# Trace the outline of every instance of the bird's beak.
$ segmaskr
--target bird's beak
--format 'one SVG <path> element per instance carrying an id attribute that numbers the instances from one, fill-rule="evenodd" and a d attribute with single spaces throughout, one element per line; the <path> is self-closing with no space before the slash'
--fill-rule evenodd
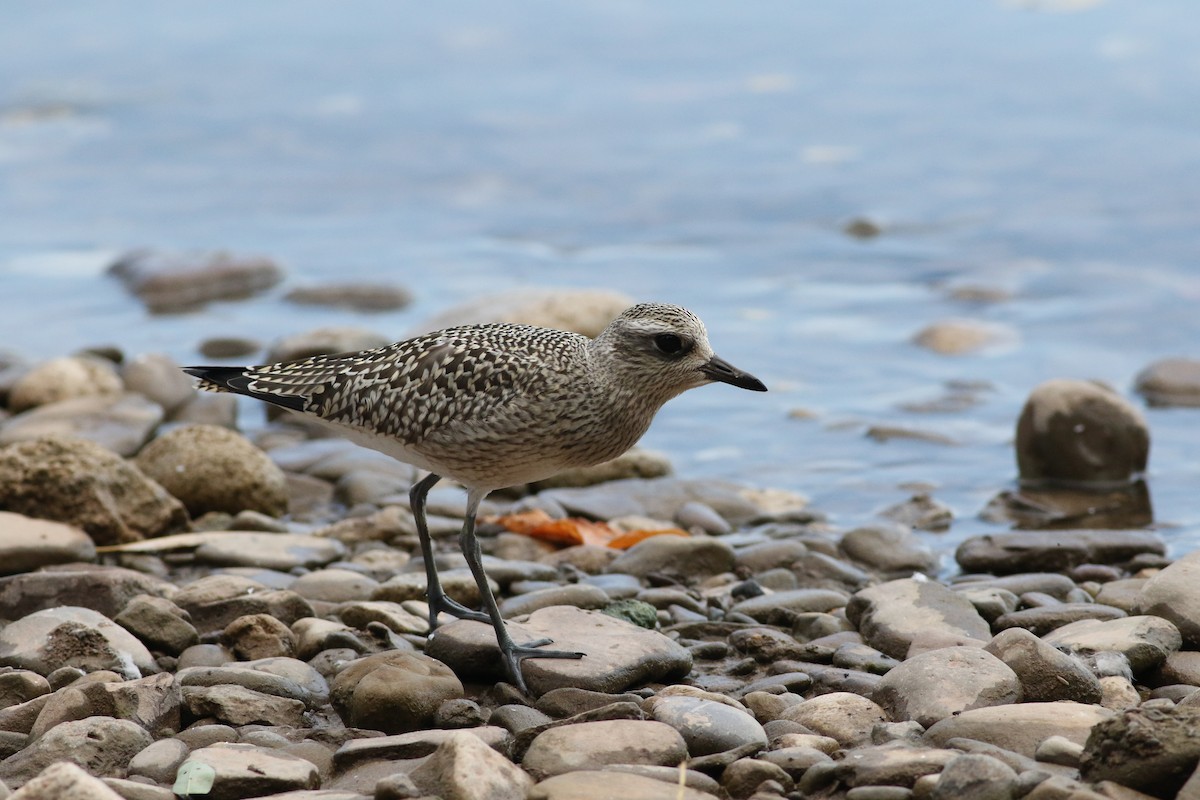
<path id="1" fill-rule="evenodd" d="M 741 388 L 753 391 L 767 391 L 767 387 L 757 378 L 747 372 L 741 371 L 717 356 L 714 356 L 698 370 L 708 379 L 726 383 Z"/>

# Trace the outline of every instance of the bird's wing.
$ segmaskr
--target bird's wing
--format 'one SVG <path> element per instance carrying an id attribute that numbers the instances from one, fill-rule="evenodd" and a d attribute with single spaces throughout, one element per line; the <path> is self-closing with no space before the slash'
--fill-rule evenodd
<path id="1" fill-rule="evenodd" d="M 558 356 L 565 349 L 580 348 L 586 340 L 578 335 L 507 325 L 456 328 L 357 353 L 321 355 L 298 361 L 243 368 L 219 367 L 186 369 L 201 380 L 202 388 L 236 392 L 368 432 L 415 444 L 457 422 L 482 420 L 502 410 L 517 397 L 542 391 L 562 369 Z"/>

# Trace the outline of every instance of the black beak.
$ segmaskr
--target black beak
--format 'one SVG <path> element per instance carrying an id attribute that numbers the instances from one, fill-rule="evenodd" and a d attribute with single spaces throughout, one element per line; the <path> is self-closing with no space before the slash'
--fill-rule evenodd
<path id="1" fill-rule="evenodd" d="M 748 373 L 737 369 L 721 358 L 714 356 L 698 370 L 708 379 L 726 383 L 741 388 L 753 391 L 766 392 L 767 388 L 760 380 Z"/>

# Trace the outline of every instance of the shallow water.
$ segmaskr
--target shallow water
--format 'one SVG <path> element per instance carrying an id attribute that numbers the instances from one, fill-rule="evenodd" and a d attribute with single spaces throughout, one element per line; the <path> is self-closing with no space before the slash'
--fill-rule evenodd
<path id="1" fill-rule="evenodd" d="M 266 339 L 326 324 L 360 324 L 400 337 L 433 313 L 470 296 L 526 286 L 597 286 L 689 305 L 707 321 L 716 351 L 772 387 L 766 396 L 707 386 L 668 405 L 644 443 L 668 452 L 683 475 L 713 475 L 803 491 L 842 526 L 862 522 L 924 483 L 959 516 L 950 534 L 928 536 L 944 552 L 968 533 L 995 529 L 974 516 L 1015 474 L 1010 440 L 1019 408 L 1034 385 L 1053 377 L 1099 378 L 1127 393 L 1137 370 L 1161 356 L 1196 355 L 1200 293 L 1200 59 L 1194 46 L 1200 23 L 1185 0 L 1154 3 L 758 3 L 751 8 L 716 2 L 524 4 L 242 4 L 220 0 L 187 8 L 111 0 L 73 9 L 40 3 L 0 10 L 0 347 L 39 358 L 105 342 L 195 362 L 198 341 L 217 334 Z M 351 279 L 399 282 L 418 296 L 409 310 L 368 316 L 290 306 L 272 295 L 182 316 L 150 317 L 101 271 L 115 253 L 142 246 L 227 249 L 272 255 L 288 266 L 289 284 Z M 1200 545 L 1195 410 L 1147 410 L 1153 440 L 1149 480 L 1155 511 L 1176 554 Z M 909 343 L 916 330 L 951 316 L 1010 326 L 1013 338 L 973 356 L 936 356 Z M 988 382 L 980 404 L 955 413 L 922 414 L 901 405 L 935 399 L 955 380 Z M 956 445 L 867 439 L 865 428 L 882 422 L 951 436 Z M 956 301 L 951 291 L 965 286 L 1001 290 L 1000 302 Z M 841 229 L 855 217 L 877 221 L 883 235 L 856 240 Z M 796 407 L 816 412 L 812 420 L 790 418 Z"/>

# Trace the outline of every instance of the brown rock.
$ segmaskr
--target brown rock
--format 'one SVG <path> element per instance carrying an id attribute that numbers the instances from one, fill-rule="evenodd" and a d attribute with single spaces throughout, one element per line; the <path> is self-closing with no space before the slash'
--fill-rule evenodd
<path id="1" fill-rule="evenodd" d="M 187 514 L 182 504 L 134 466 L 99 445 L 80 440 L 56 439 L 37 439 L 0 448 L 0 509 L 76 525 L 88 533 L 97 544 L 103 545 L 134 541 L 171 532 L 187 524 Z"/>

